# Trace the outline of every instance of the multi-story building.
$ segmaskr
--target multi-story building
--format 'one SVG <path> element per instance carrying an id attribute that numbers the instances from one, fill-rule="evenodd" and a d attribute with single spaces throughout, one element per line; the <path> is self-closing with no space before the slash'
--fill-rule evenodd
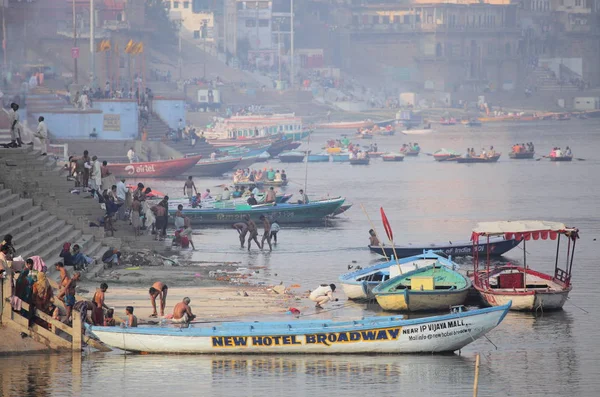
<path id="1" fill-rule="evenodd" d="M 272 0 L 225 0 L 224 5 L 224 42 L 225 52 L 243 62 L 248 61 L 262 63 L 273 63 L 273 59 L 275 55 L 273 47 L 272 32 Z"/>
<path id="2" fill-rule="evenodd" d="M 212 46 L 216 45 L 217 34 L 215 28 L 215 16 L 213 11 L 202 6 L 200 2 L 188 0 L 164 0 L 163 3 L 169 11 L 169 17 L 173 20 L 181 24 L 181 31 L 182 37 L 198 42 L 205 46 Z"/>

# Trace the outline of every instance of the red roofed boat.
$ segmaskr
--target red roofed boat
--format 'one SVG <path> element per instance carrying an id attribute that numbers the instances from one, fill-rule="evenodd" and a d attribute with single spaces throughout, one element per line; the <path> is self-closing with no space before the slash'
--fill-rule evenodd
<path id="1" fill-rule="evenodd" d="M 159 161 L 130 163 L 122 163 L 108 164 L 109 171 L 117 177 L 125 176 L 123 177 L 156 178 L 176 177 L 195 166 L 196 163 L 201 159 L 201 155 L 193 156 L 176 159 Z"/>
<path id="2" fill-rule="evenodd" d="M 490 261 L 489 248 L 485 266 L 479 267 L 479 251 L 475 251 L 473 256 L 474 268 L 473 286 L 479 293 L 485 304 L 489 306 L 501 306 L 512 300 L 511 310 L 528 311 L 543 311 L 561 309 L 566 301 L 572 288 L 571 279 L 574 253 L 576 241 L 579 237 L 579 231 L 575 228 L 566 227 L 563 223 L 542 221 L 511 221 L 479 223 L 472 233 L 472 240 L 474 245 L 478 244 L 481 236 L 489 241 L 490 237 L 503 236 L 507 239 L 523 240 L 523 266 L 516 266 L 511 264 L 490 268 Z M 554 274 L 547 274 L 532 270 L 527 266 L 527 258 L 526 241 L 543 239 L 557 240 L 556 259 L 554 265 Z M 559 266 L 559 260 L 561 235 L 566 237 L 566 261 L 563 269 Z"/>

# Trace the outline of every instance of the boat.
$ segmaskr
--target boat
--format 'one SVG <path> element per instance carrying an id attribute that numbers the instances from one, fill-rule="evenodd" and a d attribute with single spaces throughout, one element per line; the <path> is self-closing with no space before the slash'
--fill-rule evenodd
<path id="1" fill-rule="evenodd" d="M 367 153 L 370 158 L 374 158 L 381 157 L 386 154 L 386 152 L 372 151 L 367 151 Z"/>
<path id="2" fill-rule="evenodd" d="M 451 260 L 437 254 L 431 250 L 423 251 L 419 254 L 397 260 L 390 256 L 391 260 L 344 274 L 339 277 L 339 281 L 346 296 L 352 300 L 370 300 L 375 298 L 371 291 L 381 283 L 399 275 L 408 273 L 418 269 L 432 265 L 437 263 L 442 266 L 447 266 L 456 270 L 460 267 Z"/>
<path id="3" fill-rule="evenodd" d="M 349 160 L 349 154 L 347 153 L 342 153 L 338 154 L 332 154 L 331 157 L 333 162 L 348 162 Z"/>
<path id="4" fill-rule="evenodd" d="M 441 265 L 434 264 L 389 279 L 375 287 L 372 292 L 380 306 L 386 311 L 401 311 L 416 312 L 441 310 L 464 303 L 472 283 L 467 277 L 452 269 Z"/>
<path id="5" fill-rule="evenodd" d="M 280 153 L 278 157 L 281 162 L 288 163 L 298 163 L 303 161 L 306 154 L 305 152 L 297 151 L 288 151 L 290 152 L 286 152 Z"/>
<path id="6" fill-rule="evenodd" d="M 289 140 L 300 140 L 305 138 L 313 131 L 304 126 L 302 118 L 292 113 L 287 113 L 283 114 L 259 114 L 232 116 L 220 121 L 212 128 L 205 131 L 205 135 L 216 142 L 232 138 L 237 139 L 253 139 L 270 138 L 282 136 Z"/>
<path id="7" fill-rule="evenodd" d="M 384 128 L 384 129 L 389 126 L 393 129 L 397 121 L 394 117 L 393 119 L 389 119 L 377 122 L 374 123 L 374 125 L 379 127 L 380 128 Z"/>
<path id="8" fill-rule="evenodd" d="M 473 255 L 473 247 L 475 246 L 477 252 L 489 252 L 491 256 L 500 256 L 517 246 L 521 242 L 514 239 L 507 239 L 500 237 L 491 237 L 489 241 L 478 242 L 475 244 L 471 241 L 451 241 L 442 243 L 422 244 L 396 245 L 395 247 L 387 246 L 382 247 L 378 246 L 369 246 L 370 251 L 389 258 L 395 255 L 399 258 L 404 258 L 420 254 L 427 250 L 432 250 L 443 255 L 456 257 Z M 396 253 L 394 255 L 394 248 Z"/>
<path id="9" fill-rule="evenodd" d="M 402 130 L 401 132 L 405 135 L 420 135 L 429 134 L 434 132 L 436 131 L 430 128 L 426 128 L 428 129 L 412 129 Z"/>
<path id="10" fill-rule="evenodd" d="M 330 216 L 333 217 L 334 217 L 343 213 L 349 210 L 352 206 L 352 204 L 343 204 Z"/>
<path id="11" fill-rule="evenodd" d="M 509 158 L 514 159 L 533 159 L 535 154 L 535 152 L 533 151 L 515 152 L 513 151 L 509 153 Z"/>
<path id="12" fill-rule="evenodd" d="M 149 162 L 125 163 L 118 163 L 108 164 L 108 170 L 116 177 L 160 178 L 176 177 L 181 175 L 192 168 L 202 157 L 200 154 L 195 156 L 186 157 L 170 160 L 155 161 Z"/>
<path id="13" fill-rule="evenodd" d="M 501 323 L 510 308 L 509 304 L 499 307 L 468 310 L 463 306 L 451 308 L 449 314 L 409 319 L 399 316 L 379 316 L 354 320 L 334 321 L 325 319 L 309 320 L 293 320 L 273 322 L 223 322 L 198 326 L 192 323 L 189 327 L 173 326 L 107 327 L 86 325 L 87 330 L 107 346 L 130 352 L 164 354 L 309 354 L 360 354 L 445 353 L 459 350 L 481 337 Z"/>
<path id="14" fill-rule="evenodd" d="M 276 204 L 261 204 L 252 206 L 247 204 L 243 204 L 237 205 L 233 208 L 192 208 L 189 204 L 184 205 L 183 212 L 185 216 L 190 218 L 192 224 L 230 224 L 239 221 L 243 221 L 245 216 L 248 215 L 256 222 L 260 222 L 260 215 L 268 216 L 272 220 L 277 220 L 280 224 L 303 223 L 310 223 L 319 222 L 336 211 L 346 200 L 342 197 L 323 200 L 301 204 L 292 204 L 288 203 Z M 174 215 L 177 210 L 177 206 L 169 205 L 169 215 Z"/>
<path id="15" fill-rule="evenodd" d="M 501 153 L 499 153 L 495 155 L 490 157 L 459 157 L 455 160 L 459 163 L 494 163 L 498 161 L 501 155 Z"/>
<path id="16" fill-rule="evenodd" d="M 460 154 L 452 150 L 443 148 L 433 153 L 434 160 L 439 162 L 450 161 L 454 161 L 461 156 Z"/>
<path id="17" fill-rule="evenodd" d="M 411 148 L 407 146 L 405 147 L 404 147 L 400 150 L 405 156 L 414 157 L 418 156 L 421 150 L 419 146 L 413 147 Z"/>
<path id="18" fill-rule="evenodd" d="M 325 153 L 320 153 L 322 154 L 308 154 L 307 159 L 308 162 L 329 162 L 330 158 L 329 154 Z"/>
<path id="19" fill-rule="evenodd" d="M 215 177 L 220 176 L 236 168 L 242 159 L 241 157 L 239 158 L 224 158 L 215 160 L 201 161 L 197 163 L 189 170 L 188 174 L 192 176 L 199 177 Z"/>
<path id="20" fill-rule="evenodd" d="M 236 167 L 237 168 L 242 168 L 240 169 L 248 168 L 253 164 L 266 161 L 269 157 L 266 157 L 262 154 L 256 154 L 258 155 L 248 156 L 243 156 L 240 161 Z"/>
<path id="21" fill-rule="evenodd" d="M 368 158 L 363 158 L 357 159 L 359 158 L 350 158 L 349 161 L 351 165 L 367 165 L 370 163 L 370 159 Z"/>
<path id="22" fill-rule="evenodd" d="M 401 153 L 388 153 L 381 156 L 381 158 L 386 162 L 399 162 L 404 160 L 405 155 Z"/>
<path id="23" fill-rule="evenodd" d="M 278 187 L 287 186 L 289 180 L 279 180 L 277 181 L 273 180 L 271 181 L 262 179 L 257 181 L 240 181 L 232 183 L 236 187 L 245 187 L 247 188 L 255 186 L 260 187 L 258 188 L 265 187 Z"/>
<path id="24" fill-rule="evenodd" d="M 360 128 L 370 128 L 375 124 L 370 120 L 362 120 L 364 121 L 348 122 L 332 122 L 317 124 L 315 128 L 328 129 L 351 129 L 356 130 Z"/>
<path id="25" fill-rule="evenodd" d="M 479 223 L 474 229 L 472 235 L 473 242 L 477 242 L 482 238 L 486 240 L 495 236 L 502 236 L 523 241 L 523 266 L 510 265 L 490 268 L 490 261 L 486 257 L 486 264 L 480 267 L 479 260 L 480 254 L 476 253 L 473 258 L 474 268 L 473 284 L 485 304 L 489 306 L 500 306 L 509 301 L 513 302 L 512 310 L 525 311 L 544 311 L 561 309 L 566 301 L 572 288 L 571 281 L 574 255 L 576 242 L 579 237 L 579 229 L 568 227 L 563 223 L 531 220 L 522 221 L 507 221 Z M 556 259 L 552 261 L 554 265 L 554 274 L 547 274 L 530 269 L 527 263 L 526 241 L 543 239 L 557 240 Z M 560 243 L 563 236 L 567 239 L 566 260 L 564 266 L 559 264 L 560 247 Z"/>
<path id="26" fill-rule="evenodd" d="M 572 161 L 573 157 L 572 155 L 570 156 L 566 156 L 562 155 L 564 156 L 546 156 L 553 162 L 568 162 Z"/>
<path id="27" fill-rule="evenodd" d="M 216 208 L 220 209 L 225 208 L 234 208 L 238 205 L 246 205 L 248 197 L 244 197 L 232 198 L 228 200 L 221 200 L 221 195 L 217 194 L 209 199 L 205 199 L 201 201 L 201 208 Z M 169 200 L 169 205 L 175 208 L 180 204 L 184 206 L 189 206 L 190 200 L 186 197 L 182 197 Z M 277 194 L 275 203 L 280 204 L 285 203 L 294 195 L 290 194 Z M 266 193 L 261 192 L 255 195 L 258 204 L 264 203 L 266 199 Z M 160 196 L 156 198 L 161 198 Z"/>

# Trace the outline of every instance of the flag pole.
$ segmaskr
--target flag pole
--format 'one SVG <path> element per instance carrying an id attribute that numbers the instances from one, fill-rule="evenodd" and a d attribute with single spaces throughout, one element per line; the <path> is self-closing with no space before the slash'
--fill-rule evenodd
<path id="1" fill-rule="evenodd" d="M 377 239 L 379 243 L 379 246 L 382 250 L 383 255 L 389 262 L 389 259 L 386 253 L 382 243 L 378 236 L 374 225 L 364 207 L 362 203 L 360 203 L 360 205 L 368 220 L 372 229 L 374 232 Z"/>

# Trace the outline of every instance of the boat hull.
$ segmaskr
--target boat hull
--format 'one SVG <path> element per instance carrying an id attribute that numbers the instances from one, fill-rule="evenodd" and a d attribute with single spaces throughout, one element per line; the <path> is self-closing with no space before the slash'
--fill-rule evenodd
<path id="1" fill-rule="evenodd" d="M 446 162 L 455 161 L 461 156 L 459 155 L 436 155 L 434 154 L 433 156 L 435 161 L 440 162 Z"/>
<path id="2" fill-rule="evenodd" d="M 402 130 L 402 133 L 405 135 L 423 135 L 432 133 L 435 130 L 431 129 L 413 129 L 409 130 Z"/>
<path id="3" fill-rule="evenodd" d="M 322 155 L 314 154 L 316 155 L 310 154 L 309 153 L 307 160 L 309 162 L 329 162 L 329 155 Z"/>
<path id="4" fill-rule="evenodd" d="M 189 217 L 192 224 L 231 224 L 243 220 L 246 215 L 256 222 L 260 222 L 260 216 L 263 215 L 272 220 L 277 220 L 280 224 L 303 223 L 315 223 L 320 222 L 326 217 L 334 213 L 344 202 L 343 198 L 326 200 L 305 204 L 285 204 L 271 205 L 243 206 L 245 208 L 217 209 L 208 209 L 184 207 L 183 214 L 187 217 Z M 169 208 L 169 215 L 174 215 L 177 208 Z"/>
<path id="5" fill-rule="evenodd" d="M 175 177 L 182 175 L 185 172 L 189 170 L 203 157 L 199 155 L 185 158 L 170 160 L 150 162 L 128 163 L 124 163 L 108 164 L 109 171 L 116 177 L 158 178 Z"/>
<path id="6" fill-rule="evenodd" d="M 353 129 L 355 130 L 359 128 L 370 128 L 375 124 L 370 121 L 360 121 L 358 122 L 336 122 L 317 124 L 317 128 L 326 129 Z"/>
<path id="7" fill-rule="evenodd" d="M 304 154 L 300 154 L 296 155 L 297 154 L 291 155 L 282 155 L 280 154 L 278 158 L 279 158 L 280 162 L 287 163 L 298 163 L 303 162 L 304 158 L 305 158 Z"/>
<path id="8" fill-rule="evenodd" d="M 484 158 L 476 157 L 460 157 L 455 160 L 459 163 L 494 163 L 498 161 L 501 155 L 499 153 L 498 155 L 491 157 Z"/>
<path id="9" fill-rule="evenodd" d="M 188 174 L 192 176 L 199 177 L 213 177 L 220 176 L 236 168 L 242 159 L 240 157 L 235 159 L 228 159 L 212 161 L 204 162 L 200 161 L 189 170 Z"/>
<path id="10" fill-rule="evenodd" d="M 514 159 L 533 159 L 535 154 L 535 152 L 523 152 L 515 153 L 517 152 L 513 152 L 509 153 L 509 158 Z"/>
<path id="11" fill-rule="evenodd" d="M 532 291 L 528 293 L 521 293 L 517 292 L 509 293 L 502 293 L 494 291 L 486 291 L 476 287 L 484 303 L 488 306 L 501 306 L 507 302 L 511 301 L 514 303 L 510 310 L 519 311 L 535 311 L 540 309 L 545 310 L 561 310 L 569 296 L 570 289 L 562 291 Z"/>
<path id="12" fill-rule="evenodd" d="M 447 256 L 472 256 L 473 252 L 473 244 L 469 241 L 459 242 L 453 245 L 445 244 L 434 244 L 419 246 L 396 246 L 395 248 L 398 258 L 403 258 L 421 254 L 427 250 L 432 250 L 436 252 L 440 252 Z M 518 245 L 521 242 L 514 239 L 508 240 L 501 238 L 490 238 L 490 256 L 499 256 L 507 252 Z M 372 252 L 382 255 L 389 257 L 395 256 L 394 251 L 392 247 L 386 247 L 382 248 L 378 246 L 368 246 Z M 478 253 L 486 253 L 488 245 L 486 241 L 485 243 L 476 244 Z"/>
<path id="13" fill-rule="evenodd" d="M 350 159 L 349 161 L 351 165 L 369 165 L 370 161 L 369 159 Z"/>
<path id="14" fill-rule="evenodd" d="M 555 162 L 568 162 L 572 161 L 573 157 L 569 156 L 564 156 L 560 157 L 549 157 L 550 161 Z"/>
<path id="15" fill-rule="evenodd" d="M 382 156 L 383 161 L 388 162 L 400 162 L 404 160 L 404 156 L 403 155 L 399 156 L 389 155 L 386 155 Z"/>
<path id="16" fill-rule="evenodd" d="M 506 306 L 451 313 L 446 315 L 404 320 L 400 317 L 377 317 L 340 323 L 324 320 L 310 322 L 294 321 L 274 323 L 243 323 L 217 324 L 209 328 L 141 327 L 133 328 L 103 327 L 89 326 L 90 331 L 104 343 L 111 347 L 133 352 L 185 354 L 368 354 L 435 353 L 452 352 L 462 348 L 494 328 L 503 320 L 510 308 Z"/>
<path id="17" fill-rule="evenodd" d="M 379 295 L 376 294 L 377 303 L 385 310 L 392 311 L 409 311 L 411 312 L 444 310 L 452 306 L 463 304 L 467 296 L 469 290 L 465 290 L 454 292 L 449 291 L 447 292 L 429 292 L 425 291 L 411 292 L 402 293 Z"/>
<path id="18" fill-rule="evenodd" d="M 335 154 L 331 156 L 333 162 L 348 162 L 349 160 L 349 155 L 347 154 Z"/>

